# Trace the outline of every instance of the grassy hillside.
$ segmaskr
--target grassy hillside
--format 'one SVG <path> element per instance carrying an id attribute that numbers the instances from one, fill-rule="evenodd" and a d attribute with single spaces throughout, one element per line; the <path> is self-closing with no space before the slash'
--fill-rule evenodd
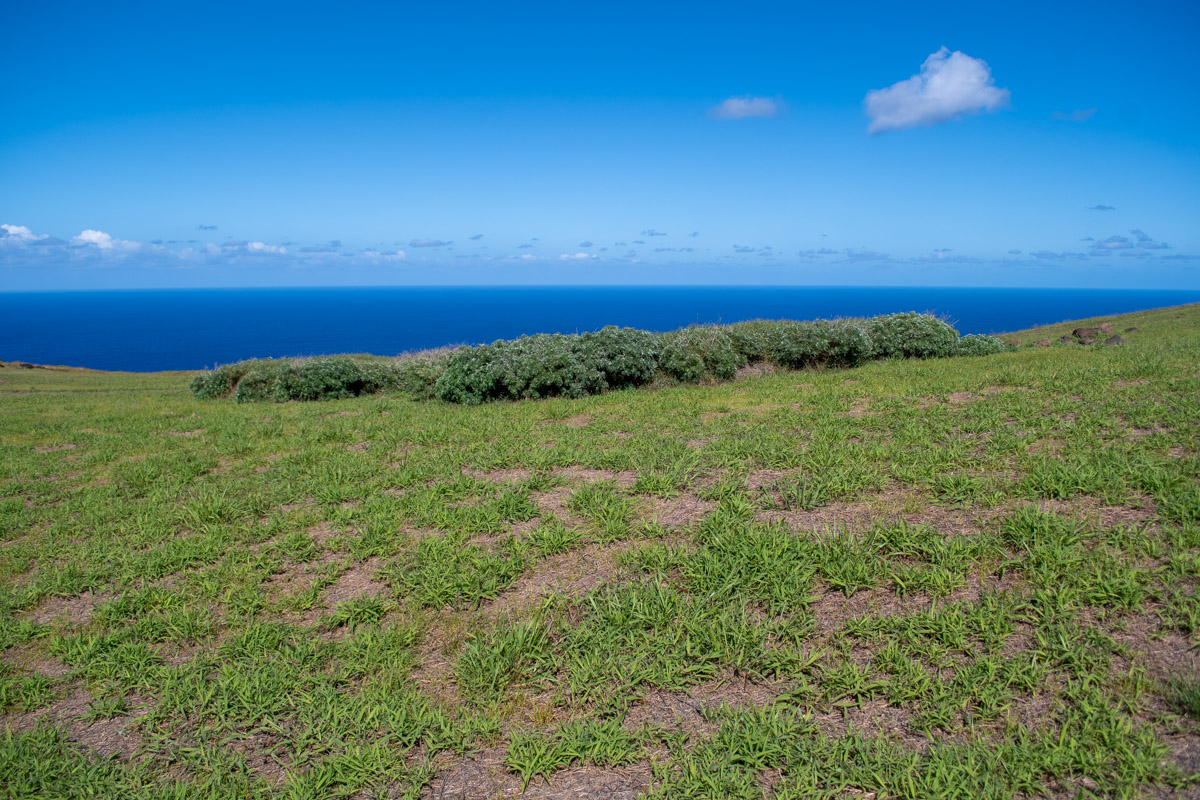
<path id="1" fill-rule="evenodd" d="M 1128 345 L 1031 347 L 981 358 L 875 362 L 855 369 L 747 375 L 732 383 L 470 407 L 375 396 L 322 403 L 240 404 L 194 400 L 185 374 L 130 375 L 59 369 L 0 368 L 0 758 L 0 794 L 11 797 L 627 797 L 1194 797 L 1200 768 L 1200 596 L 1200 305 L 1111 318 L 1114 328 L 1138 327 Z M 1057 338 L 1076 324 L 1014 333 L 1023 342 Z"/>

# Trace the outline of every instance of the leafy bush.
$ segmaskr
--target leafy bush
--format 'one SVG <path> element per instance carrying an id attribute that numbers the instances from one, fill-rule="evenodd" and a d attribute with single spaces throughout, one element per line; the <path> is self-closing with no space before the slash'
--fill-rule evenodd
<path id="1" fill-rule="evenodd" d="M 434 389 L 436 397 L 449 402 L 473 405 L 478 404 L 492 397 L 493 381 L 491 375 L 494 350 L 489 346 L 468 347 L 464 346 L 451 354 L 442 375 L 437 379 Z"/>
<path id="2" fill-rule="evenodd" d="M 817 366 L 856 366 L 874 355 L 875 349 L 871 338 L 861 325 L 853 322 L 818 320 L 813 322 L 789 322 L 780 324 L 775 330 L 769 348 L 771 359 L 779 365 L 794 368 Z"/>
<path id="3" fill-rule="evenodd" d="M 476 404 L 492 400 L 561 396 L 578 398 L 612 389 L 631 388 L 649 383 L 659 373 L 679 382 L 728 381 L 745 364 L 769 360 L 782 367 L 852 367 L 872 358 L 935 357 L 955 355 L 984 355 L 1013 349 L 997 337 L 978 335 L 960 337 L 948 323 L 928 315 L 906 313 L 861 320 L 820 320 L 809 322 L 754 320 L 726 326 L 694 326 L 662 334 L 613 326 L 580 335 L 541 334 L 453 350 L 431 350 L 387 360 L 364 356 L 340 356 L 305 359 L 253 360 L 223 366 L 193 377 L 190 388 L 197 398 L 210 399 L 233 393 L 236 402 L 323 400 L 382 393 L 406 394 L 415 399 L 439 398 L 453 403 Z"/>
<path id="4" fill-rule="evenodd" d="M 367 384 L 362 370 L 353 359 L 346 357 L 324 357 L 302 360 L 264 360 L 255 362 L 237 384 L 235 399 L 238 403 L 262 401 L 286 402 L 292 400 L 315 401 L 345 398 L 360 395 Z"/>
<path id="5" fill-rule="evenodd" d="M 578 398 L 603 391 L 608 385 L 599 364 L 588 359 L 580 336 L 538 334 L 509 341 L 498 340 L 490 345 L 460 349 L 450 356 L 444 372 L 437 382 L 435 389 L 438 397 L 452 402 L 475 404 L 494 399 L 520 399 L 559 396 Z"/>
<path id="6" fill-rule="evenodd" d="M 771 344 L 781 328 L 790 323 L 786 321 L 764 320 L 753 320 L 730 324 L 723 329 L 729 337 L 734 348 L 743 361 L 752 364 L 771 358 Z"/>
<path id="7" fill-rule="evenodd" d="M 709 376 L 717 380 L 729 380 L 733 378 L 738 367 L 746 363 L 735 350 L 729 336 L 715 326 L 692 326 L 662 336 L 663 344 L 659 360 L 659 369 L 678 381 L 693 383 Z"/>
<path id="8" fill-rule="evenodd" d="M 282 390 L 286 392 L 288 399 L 313 401 L 338 399 L 355 396 L 361 393 L 364 387 L 364 375 L 358 364 L 353 359 L 342 357 L 307 359 L 294 363 L 291 370 L 282 371 Z"/>
<path id="9" fill-rule="evenodd" d="M 399 358 L 390 365 L 393 376 L 392 389 L 407 394 L 415 399 L 433 399 L 436 395 L 435 387 L 438 380 L 445 371 L 452 352 L 445 350 L 418 353 Z"/>
<path id="10" fill-rule="evenodd" d="M 281 390 L 280 375 L 289 368 L 289 362 L 267 359 L 251 362 L 251 367 L 238 382 L 234 394 L 236 403 L 255 402 L 286 402 L 289 398 Z"/>
<path id="11" fill-rule="evenodd" d="M 876 358 L 921 358 L 944 357 L 954 355 L 957 349 L 958 335 L 954 328 L 944 321 L 931 315 L 909 312 L 871 318 L 861 323 L 873 342 Z"/>
<path id="12" fill-rule="evenodd" d="M 630 328 L 608 326 L 597 332 L 583 334 L 580 338 L 581 351 L 586 360 L 602 372 L 608 388 L 616 389 L 637 387 L 650 382 L 653 378 L 658 364 L 659 348 L 659 337 L 646 331 Z"/>
<path id="13" fill-rule="evenodd" d="M 238 363 L 223 365 L 212 370 L 204 372 L 194 377 L 190 384 L 190 388 L 197 399 L 213 399 L 225 396 L 233 392 L 238 382 L 252 367 L 255 362 L 251 361 L 243 361 Z"/>
<path id="14" fill-rule="evenodd" d="M 979 334 L 970 334 L 958 338 L 955 354 L 961 356 L 980 356 L 1012 351 L 1016 349 L 999 338 L 994 336 Z"/>

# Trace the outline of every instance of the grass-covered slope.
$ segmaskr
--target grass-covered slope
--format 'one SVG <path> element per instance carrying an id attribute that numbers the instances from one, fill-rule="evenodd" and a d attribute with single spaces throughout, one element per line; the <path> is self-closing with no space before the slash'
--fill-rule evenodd
<path id="1" fill-rule="evenodd" d="M 855 368 L 746 375 L 731 383 L 469 407 L 387 395 L 284 405 L 197 401 L 182 375 L 121 375 L 69 370 L 0 368 L 0 792 L 9 797 L 400 797 L 585 796 L 690 798 L 1195 796 L 1200 759 L 1198 725 L 1200 608 L 1200 306 L 1128 315 L 1111 323 L 1133 341 L 1118 347 L 1036 346 L 982 358 L 877 361 Z M 1017 333 L 1021 341 L 1057 340 L 1058 329 Z"/>

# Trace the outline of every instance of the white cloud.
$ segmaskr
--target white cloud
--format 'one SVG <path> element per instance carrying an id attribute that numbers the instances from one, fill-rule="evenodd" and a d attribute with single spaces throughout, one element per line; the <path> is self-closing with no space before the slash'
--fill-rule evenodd
<path id="1" fill-rule="evenodd" d="M 362 256 L 375 260 L 390 261 L 403 260 L 407 258 L 406 251 L 400 250 L 382 252 L 375 249 L 369 249 L 362 251 Z"/>
<path id="2" fill-rule="evenodd" d="M 709 110 L 708 115 L 715 119 L 730 120 L 750 117 L 771 118 L 775 117 L 783 104 L 779 98 L 757 97 L 747 95 L 739 97 L 731 97 Z"/>
<path id="3" fill-rule="evenodd" d="M 287 252 L 285 248 L 280 246 L 274 246 L 255 241 L 247 243 L 245 250 L 250 253 L 269 254 L 284 254 Z"/>
<path id="4" fill-rule="evenodd" d="M 35 235 L 27 226 L 4 224 L 0 224 L 0 228 L 4 233 L 0 235 L 0 239 L 8 238 L 24 242 L 47 238 L 43 235 Z"/>
<path id="5" fill-rule="evenodd" d="M 132 250 L 141 247 L 138 242 L 116 239 L 109 234 L 98 230 L 86 229 L 71 240 L 73 244 L 81 246 L 93 246 L 102 251 Z"/>
<path id="6" fill-rule="evenodd" d="M 995 87 L 989 66 L 985 61 L 943 47 L 924 61 L 920 73 L 886 88 L 868 91 L 864 101 L 866 113 L 871 119 L 867 132 L 874 133 L 942 123 L 965 114 L 999 110 L 1009 104 L 1010 90 Z"/>
<path id="7" fill-rule="evenodd" d="M 1093 107 L 1088 109 L 1079 109 L 1066 113 L 1058 111 L 1054 111 L 1051 115 L 1051 119 L 1059 121 L 1069 121 L 1079 123 L 1085 122 L 1089 119 L 1096 113 L 1097 109 Z"/>
<path id="8" fill-rule="evenodd" d="M 559 257 L 560 260 L 579 260 L 592 258 L 596 258 L 598 256 L 583 252 L 579 252 L 574 254 L 561 254 Z"/>

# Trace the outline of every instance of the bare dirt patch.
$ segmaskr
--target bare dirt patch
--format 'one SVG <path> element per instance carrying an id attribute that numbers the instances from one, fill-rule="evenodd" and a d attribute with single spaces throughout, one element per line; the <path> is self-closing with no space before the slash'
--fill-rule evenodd
<path id="1" fill-rule="evenodd" d="M 630 470 L 616 471 L 610 470 L 585 468 L 576 465 L 565 467 L 555 467 L 551 473 L 574 483 L 585 483 L 607 481 L 614 481 L 620 488 L 628 488 L 636 482 L 637 472 Z"/>
<path id="2" fill-rule="evenodd" d="M 199 435 L 205 432 L 205 428 L 199 428 L 186 431 L 169 431 L 164 433 L 163 436 L 174 437 L 178 437 L 191 438 Z"/>
<path id="3" fill-rule="evenodd" d="M 667 499 L 652 497 L 643 499 L 646 508 L 643 514 L 644 518 L 654 521 L 672 531 L 694 527 L 702 519 L 718 507 L 715 502 L 701 499 L 693 495 L 685 494 Z"/>
<path id="4" fill-rule="evenodd" d="M 464 467 L 461 471 L 462 474 L 481 480 L 503 484 L 515 484 L 527 481 L 533 475 L 529 470 L 522 468 L 515 468 L 486 471 L 478 470 Z"/>
<path id="5" fill-rule="evenodd" d="M 782 691 L 782 684 L 755 681 L 743 675 L 730 673 L 697 685 L 684 692 L 672 692 L 652 689 L 630 708 L 624 723 L 627 729 L 636 729 L 646 724 L 654 725 L 695 735 L 709 736 L 716 732 L 719 723 L 707 717 L 708 713 L 723 707 L 734 708 L 765 707 Z"/>
<path id="6" fill-rule="evenodd" d="M 853 402 L 846 412 L 847 415 L 852 418 L 859 418 L 870 415 L 874 415 L 878 412 L 871 411 L 869 407 L 871 402 L 867 399 L 860 399 Z"/>
<path id="7" fill-rule="evenodd" d="M 382 559 L 377 556 L 353 566 L 340 576 L 336 582 L 327 589 L 324 597 L 326 609 L 332 610 L 340 603 L 364 595 L 371 597 L 390 593 L 389 586 L 373 577 L 378 573 Z"/>
<path id="8" fill-rule="evenodd" d="M 308 533 L 316 545 L 322 547 L 326 547 L 328 541 L 342 533 L 327 522 L 323 522 L 309 529 Z"/>
<path id="9" fill-rule="evenodd" d="M 70 443 L 66 444 L 41 446 L 32 448 L 34 453 L 50 453 L 77 449 L 81 445 Z"/>
<path id="10" fill-rule="evenodd" d="M 929 503 L 910 489 L 892 488 L 882 493 L 860 500 L 833 502 L 812 510 L 767 510 L 757 515 L 762 521 L 781 522 L 796 531 L 816 531 L 859 530 L 869 528 L 877 523 L 903 520 L 908 523 L 929 525 L 944 535 L 969 535 L 981 531 L 1000 513 L 1000 509 L 984 509 L 949 507 Z"/>
<path id="11" fill-rule="evenodd" d="M 554 425 L 572 428 L 580 428 L 588 426 L 593 422 L 593 418 L 589 415 L 585 414 L 579 414 L 568 417 L 550 420 L 545 420 L 540 424 L 547 425 Z"/>
<path id="12" fill-rule="evenodd" d="M 350 452 L 359 453 L 367 451 L 370 446 L 368 442 L 362 441 L 348 446 L 347 449 Z"/>
<path id="13" fill-rule="evenodd" d="M 482 613 L 491 619 L 519 613 L 534 607 L 543 599 L 553 594 L 579 598 L 616 579 L 621 571 L 618 564 L 619 556 L 632 546 L 626 541 L 608 543 L 596 543 L 545 558 L 539 561 L 498 598 L 482 608 Z"/>
<path id="14" fill-rule="evenodd" d="M 116 596 L 110 592 L 93 593 L 89 592 L 68 598 L 53 596 L 46 599 L 35 609 L 26 613 L 25 617 L 28 621 L 43 624 L 60 619 L 72 625 L 82 625 L 88 622 L 96 606 L 102 602 L 112 599 Z"/>
<path id="15" fill-rule="evenodd" d="M 422 633 L 419 641 L 414 649 L 418 664 L 411 674 L 411 680 L 420 688 L 422 692 L 444 708 L 453 708 L 461 705 L 462 699 L 457 685 L 452 678 L 454 664 L 452 659 L 463 643 L 478 626 L 480 616 L 477 610 L 465 611 L 442 609 L 433 613 L 431 620 Z"/>
<path id="16" fill-rule="evenodd" d="M 738 368 L 735 373 L 734 380 L 736 381 L 754 377 L 758 377 L 765 374 L 771 374 L 775 371 L 770 366 L 758 364 L 759 365 L 749 365 Z"/>
<path id="17" fill-rule="evenodd" d="M 58 726 L 64 729 L 68 740 L 84 746 L 102 758 L 117 756 L 128 760 L 142 744 L 142 737 L 131 729 L 142 712 L 130 715 L 91 721 L 79 718 L 88 714 L 93 695 L 81 688 L 75 688 L 64 697 L 45 708 L 34 711 L 8 715 L 4 724 L 14 732 L 28 732 L 43 726 Z"/>
<path id="18" fill-rule="evenodd" d="M 1036 504 L 1039 510 L 1078 519 L 1096 527 L 1110 528 L 1122 525 L 1127 526 L 1142 526 L 1150 523 L 1156 519 L 1153 500 L 1143 497 L 1138 505 L 1106 506 L 1097 498 L 1089 496 L 1079 496 L 1066 500 L 1043 499 Z"/>
<path id="19" fill-rule="evenodd" d="M 616 768 L 610 767 L 581 766 L 558 771 L 547 778 L 536 778 L 523 793 L 520 778 L 507 770 L 503 763 L 504 753 L 500 748 L 479 751 L 471 756 L 442 756 L 436 774 L 421 796 L 425 800 L 480 800 L 484 798 L 523 798 L 533 800 L 634 800 L 650 788 L 652 775 L 649 765 L 634 765 Z"/>
<path id="20" fill-rule="evenodd" d="M 228 741 L 228 746 L 242 757 L 250 771 L 273 787 L 277 787 L 283 784 L 287 774 L 285 768 L 286 750 L 281 746 L 282 742 L 279 738 L 270 734 L 262 732 L 248 735 L 243 738 L 236 738 Z"/>

